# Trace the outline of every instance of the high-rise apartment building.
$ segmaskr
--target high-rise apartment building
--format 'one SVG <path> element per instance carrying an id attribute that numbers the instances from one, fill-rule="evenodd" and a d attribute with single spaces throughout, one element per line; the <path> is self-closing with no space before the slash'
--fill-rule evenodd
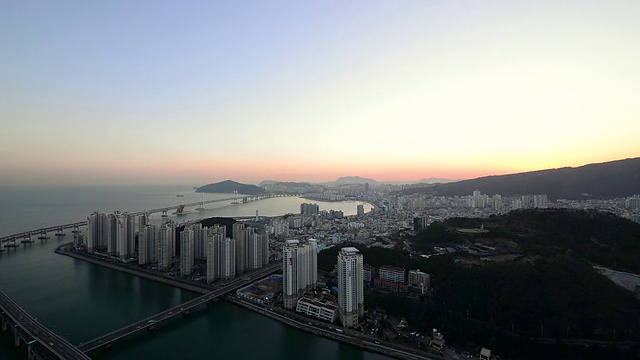
<path id="1" fill-rule="evenodd" d="M 307 244 L 302 244 L 297 240 L 288 240 L 283 248 L 283 298 L 285 309 L 295 309 L 298 298 L 298 295 L 303 292 L 314 286 L 317 281 L 317 242 L 313 239 Z"/>
<path id="2" fill-rule="evenodd" d="M 195 235 L 193 228 L 188 225 L 180 234 L 180 272 L 182 276 L 186 276 L 190 275 L 193 271 L 194 265 L 194 239 Z"/>
<path id="3" fill-rule="evenodd" d="M 263 237 L 259 234 L 252 232 L 251 233 L 247 232 L 249 236 L 246 243 L 247 265 L 247 270 L 253 270 L 258 269 L 263 267 L 263 245 L 262 243 Z"/>
<path id="4" fill-rule="evenodd" d="M 175 223 L 171 222 L 168 222 L 161 225 L 159 232 L 158 241 L 157 255 L 158 263 L 158 270 L 163 271 L 168 271 L 171 265 L 173 254 L 174 241 L 175 237 L 174 233 L 175 227 Z"/>
<path id="5" fill-rule="evenodd" d="M 226 238 L 220 241 L 220 278 L 223 280 L 229 280 L 235 278 L 236 274 L 236 243 L 234 239 Z"/>
<path id="6" fill-rule="evenodd" d="M 365 212 L 364 209 L 364 205 L 360 204 L 358 205 L 357 206 L 357 216 L 360 217 L 364 216 Z"/>
<path id="7" fill-rule="evenodd" d="M 343 327 L 351 328 L 359 326 L 359 319 L 363 316 L 364 308 L 363 269 L 363 258 L 356 248 L 352 247 L 345 247 L 340 250 L 338 254 L 338 302 L 339 312 Z"/>
<path id="8" fill-rule="evenodd" d="M 262 264 L 263 267 L 268 265 L 269 263 L 269 234 L 265 232 L 262 236 L 262 244 L 263 248 L 262 253 L 263 257 Z"/>
<path id="9" fill-rule="evenodd" d="M 235 262 L 236 266 L 236 275 L 243 275 L 246 268 L 246 245 L 248 233 L 244 223 L 237 222 L 233 224 L 232 229 L 233 234 L 232 235 L 233 239 L 235 242 L 235 254 L 236 258 Z"/>
<path id="10" fill-rule="evenodd" d="M 191 228 L 194 232 L 194 259 L 201 260 L 206 258 L 205 247 L 206 238 L 207 232 L 207 228 L 203 227 L 201 223 L 196 223 L 192 225 L 191 224 Z"/>

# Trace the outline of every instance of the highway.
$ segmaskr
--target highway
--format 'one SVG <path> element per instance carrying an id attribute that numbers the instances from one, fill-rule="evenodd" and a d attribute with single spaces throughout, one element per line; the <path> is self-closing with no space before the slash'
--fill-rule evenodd
<path id="1" fill-rule="evenodd" d="M 39 323 L 4 293 L 0 291 L 0 307 L 6 316 L 10 318 L 19 328 L 49 351 L 56 355 L 59 359 L 72 360 L 78 360 L 80 359 L 87 360 L 91 359 L 85 353 Z"/>
<path id="2" fill-rule="evenodd" d="M 393 357 L 410 360 L 441 360 L 447 358 L 433 354 L 428 354 L 413 349 L 396 346 L 384 342 L 380 342 L 377 338 L 373 338 L 352 330 L 339 328 L 334 325 L 308 318 L 276 308 L 268 308 L 236 297 L 232 295 L 227 295 L 224 299 L 252 310 L 266 316 L 298 329 L 320 336 L 346 343 Z M 340 333 L 335 329 L 340 329 Z"/>
<path id="3" fill-rule="evenodd" d="M 159 313 L 116 330 L 98 338 L 85 342 L 77 347 L 85 352 L 91 352 L 102 347 L 108 347 L 115 341 L 122 339 L 137 333 L 145 332 L 154 328 L 158 325 L 176 316 L 181 316 L 188 313 L 192 309 L 211 300 L 235 290 L 277 271 L 281 269 L 281 264 L 277 263 L 250 273 L 246 274 L 239 278 L 226 282 L 223 286 L 217 287 L 209 286 L 210 290 L 203 295 L 184 303 Z"/>

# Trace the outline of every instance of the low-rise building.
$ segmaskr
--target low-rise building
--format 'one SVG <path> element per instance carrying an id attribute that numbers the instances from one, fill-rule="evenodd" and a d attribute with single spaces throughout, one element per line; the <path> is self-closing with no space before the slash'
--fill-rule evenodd
<path id="1" fill-rule="evenodd" d="M 420 289 L 423 294 L 429 288 L 430 284 L 430 275 L 423 272 L 419 270 L 413 270 L 409 271 L 408 280 L 408 285 L 416 288 Z"/>
<path id="2" fill-rule="evenodd" d="M 296 311 L 304 314 L 308 316 L 316 317 L 318 319 L 323 321 L 327 321 L 332 323 L 336 320 L 338 315 L 337 310 L 338 308 L 336 304 L 329 301 L 322 301 L 317 299 L 306 297 L 302 297 L 298 302 L 296 307 Z"/>
<path id="3" fill-rule="evenodd" d="M 379 276 L 380 280 L 400 284 L 406 284 L 406 271 L 404 268 L 385 265 L 380 267 Z"/>

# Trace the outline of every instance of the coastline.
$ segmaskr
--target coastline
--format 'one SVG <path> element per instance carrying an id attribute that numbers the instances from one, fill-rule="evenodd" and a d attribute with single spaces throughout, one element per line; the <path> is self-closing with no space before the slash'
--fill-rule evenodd
<path id="1" fill-rule="evenodd" d="M 445 359 L 433 354 L 425 355 L 413 353 L 413 349 L 404 349 L 390 348 L 382 344 L 376 344 L 373 339 L 341 334 L 313 326 L 290 317 L 281 315 L 273 311 L 268 310 L 258 305 L 239 299 L 232 295 L 228 294 L 221 297 L 223 299 L 289 326 L 302 331 L 374 352 L 400 359 L 421 360 L 428 359 Z M 147 279 L 200 294 L 205 294 L 218 289 L 218 287 L 186 280 L 170 277 L 150 271 L 146 271 L 129 265 L 115 263 L 91 256 L 67 250 L 68 245 L 72 247 L 72 243 L 65 243 L 57 247 L 54 252 L 57 254 L 67 256 L 111 269 Z M 271 264 L 272 267 L 280 264 Z"/>

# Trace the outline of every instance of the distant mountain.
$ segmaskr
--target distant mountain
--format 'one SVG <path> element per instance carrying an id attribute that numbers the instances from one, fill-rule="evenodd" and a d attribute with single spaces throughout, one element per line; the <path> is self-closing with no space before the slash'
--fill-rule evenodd
<path id="1" fill-rule="evenodd" d="M 459 181 L 459 180 L 446 179 L 442 178 L 435 178 L 431 177 L 433 178 L 422 179 L 417 181 L 416 183 L 434 184 L 441 183 L 449 183 Z"/>
<path id="2" fill-rule="evenodd" d="M 368 183 L 372 186 L 379 185 L 379 182 L 375 180 L 361 177 L 359 176 L 347 176 L 345 177 L 341 177 L 334 181 L 330 182 L 323 183 L 323 185 L 334 186 L 346 185 L 357 184 L 363 184 Z"/>
<path id="3" fill-rule="evenodd" d="M 307 182 L 294 182 L 278 181 L 268 180 L 264 180 L 257 185 L 261 187 L 272 185 L 297 186 L 310 186 L 311 184 Z"/>
<path id="4" fill-rule="evenodd" d="M 257 186 L 253 185 L 242 184 L 231 180 L 226 180 L 221 182 L 205 185 L 196 189 L 196 192 L 201 193 L 233 193 L 237 191 L 238 194 L 253 195 L 259 195 L 267 192 L 265 190 Z"/>
<path id="5" fill-rule="evenodd" d="M 265 185 L 269 185 L 279 183 L 279 181 L 271 180 L 263 180 L 257 185 L 261 187 Z"/>
<path id="6" fill-rule="evenodd" d="M 470 195 L 474 190 L 478 190 L 487 195 L 500 194 L 506 196 L 524 194 L 547 194 L 550 200 L 563 199 L 575 199 L 598 198 L 602 199 L 631 196 L 635 194 L 640 194 L 640 158 L 629 159 L 586 165 L 574 168 L 549 169 L 508 175 L 483 177 L 475 179 L 443 184 L 438 184 L 423 188 L 415 188 L 404 190 L 405 193 L 423 192 L 441 196 L 455 196 Z"/>

